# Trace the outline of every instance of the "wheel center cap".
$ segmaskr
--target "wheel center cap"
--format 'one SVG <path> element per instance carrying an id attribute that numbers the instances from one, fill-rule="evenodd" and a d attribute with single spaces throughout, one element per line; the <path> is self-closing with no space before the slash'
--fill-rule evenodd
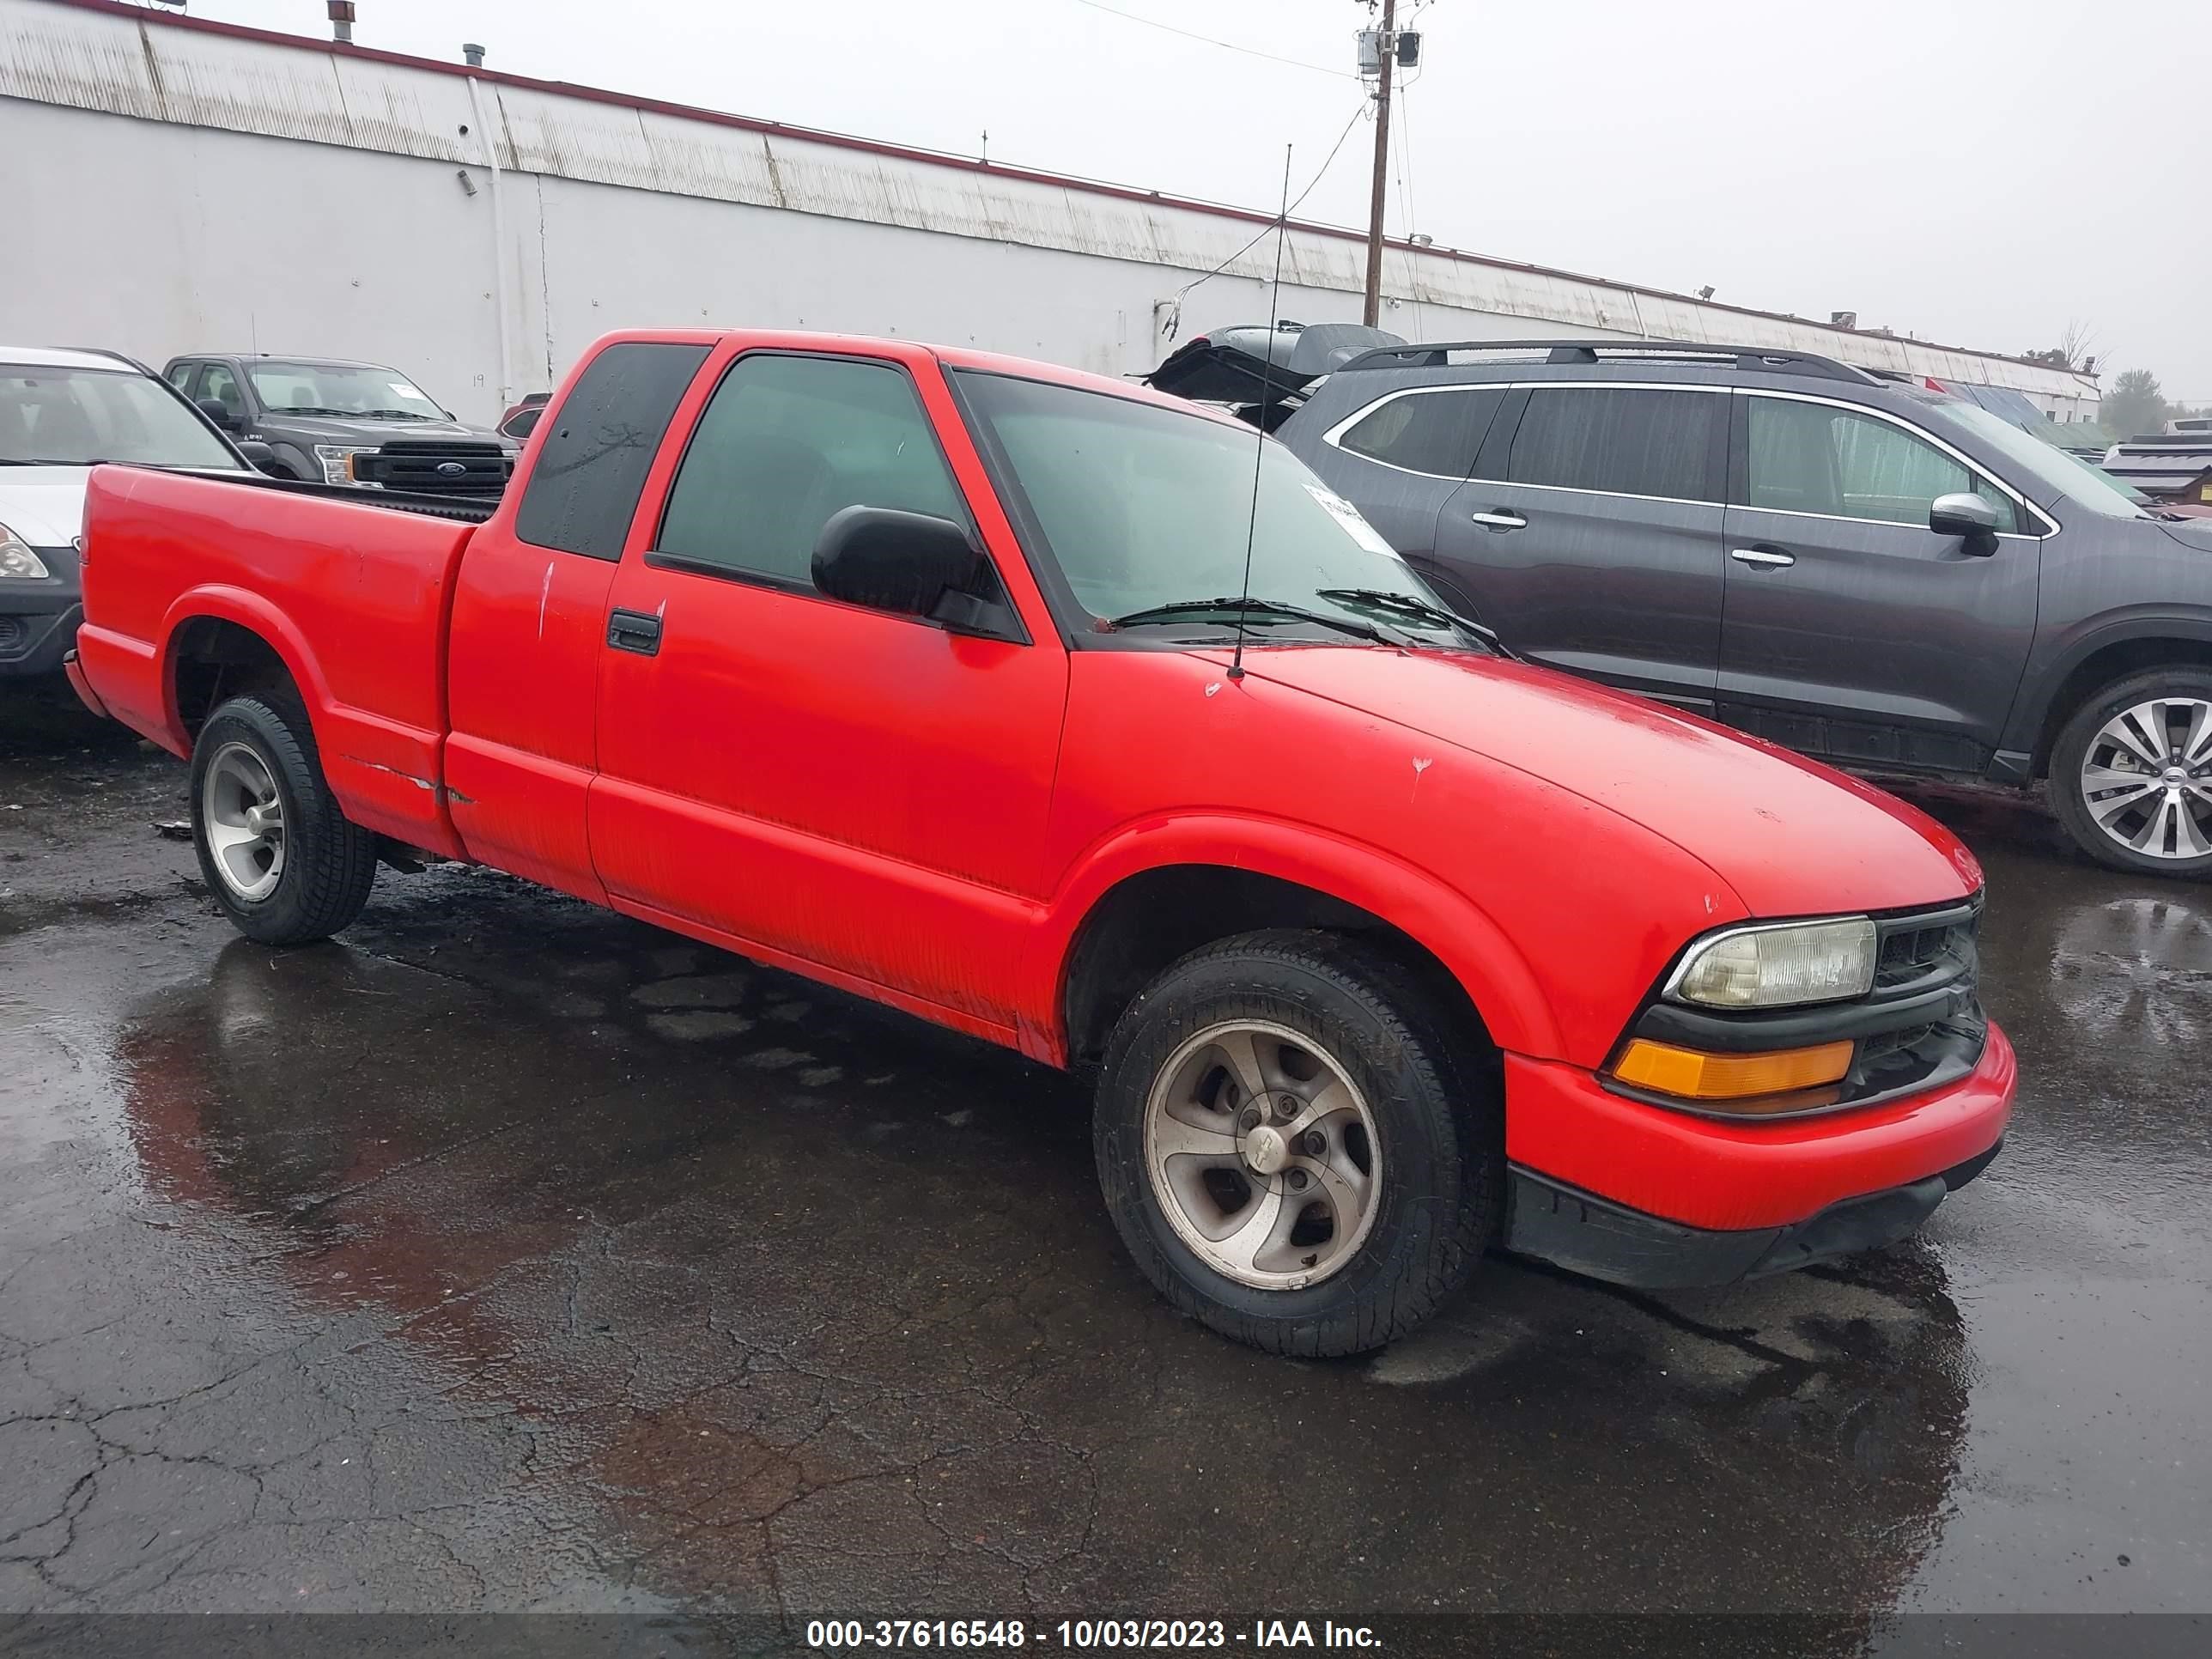
<path id="1" fill-rule="evenodd" d="M 1246 1137 L 1243 1149 L 1243 1159 L 1252 1170 L 1263 1176 L 1270 1176 L 1281 1170 L 1288 1162 L 1290 1154 L 1289 1145 L 1280 1132 L 1272 1126 L 1261 1125 L 1252 1129 Z"/>
<path id="2" fill-rule="evenodd" d="M 2179 787 L 2187 781 L 2188 775 L 2180 765 L 2174 765 L 2166 769 L 2163 775 L 2162 781 L 2167 787 Z"/>

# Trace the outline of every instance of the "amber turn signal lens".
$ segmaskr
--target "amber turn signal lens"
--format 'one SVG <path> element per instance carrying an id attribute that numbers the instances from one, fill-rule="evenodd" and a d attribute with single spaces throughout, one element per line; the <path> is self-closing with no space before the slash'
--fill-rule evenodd
<path id="1" fill-rule="evenodd" d="M 1838 1081 L 1850 1070 L 1855 1044 L 1845 1041 L 1795 1049 L 1740 1054 L 1712 1054 L 1638 1038 L 1632 1040 L 1612 1072 L 1621 1082 L 1686 1099 L 1730 1100 L 1798 1091 Z"/>

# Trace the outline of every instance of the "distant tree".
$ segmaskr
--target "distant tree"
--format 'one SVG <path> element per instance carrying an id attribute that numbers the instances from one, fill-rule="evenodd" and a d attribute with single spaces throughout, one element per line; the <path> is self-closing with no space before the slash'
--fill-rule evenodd
<path id="1" fill-rule="evenodd" d="M 2094 343 L 2094 331 L 2080 319 L 2069 319 L 2056 347 L 2024 353 L 2027 360 L 2063 369 L 2085 370 L 2094 360 L 2088 356 L 2088 349 Z"/>
<path id="2" fill-rule="evenodd" d="M 2101 399 L 2100 423 L 2124 437 L 2158 433 L 2172 413 L 2155 376 L 2146 369 L 2136 368 L 2120 374 Z"/>

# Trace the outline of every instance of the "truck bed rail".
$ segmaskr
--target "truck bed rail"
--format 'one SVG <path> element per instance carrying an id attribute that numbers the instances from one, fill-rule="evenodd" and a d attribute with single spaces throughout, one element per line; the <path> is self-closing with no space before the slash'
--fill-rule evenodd
<path id="1" fill-rule="evenodd" d="M 488 521 L 499 506 L 498 496 L 447 496 L 385 489 L 277 478 L 257 472 L 171 468 L 161 471 L 184 473 L 209 481 L 413 514 L 474 526 Z"/>

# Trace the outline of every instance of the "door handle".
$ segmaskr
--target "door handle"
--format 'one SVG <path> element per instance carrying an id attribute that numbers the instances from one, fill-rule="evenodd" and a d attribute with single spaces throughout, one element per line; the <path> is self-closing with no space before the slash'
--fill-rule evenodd
<path id="1" fill-rule="evenodd" d="M 1786 568 L 1795 565 L 1795 556 L 1788 553 L 1768 549 L 1750 548 L 1732 550 L 1729 557 L 1747 565 L 1762 568 Z"/>
<path id="2" fill-rule="evenodd" d="M 655 614 L 615 609 L 610 614 L 606 641 L 611 647 L 647 656 L 657 655 L 662 635 L 662 618 Z"/>
<path id="3" fill-rule="evenodd" d="M 1471 521 L 1493 530 L 1508 531 L 1525 527 L 1528 521 L 1522 515 L 1507 509 L 1487 509 L 1476 511 L 1470 514 Z"/>

